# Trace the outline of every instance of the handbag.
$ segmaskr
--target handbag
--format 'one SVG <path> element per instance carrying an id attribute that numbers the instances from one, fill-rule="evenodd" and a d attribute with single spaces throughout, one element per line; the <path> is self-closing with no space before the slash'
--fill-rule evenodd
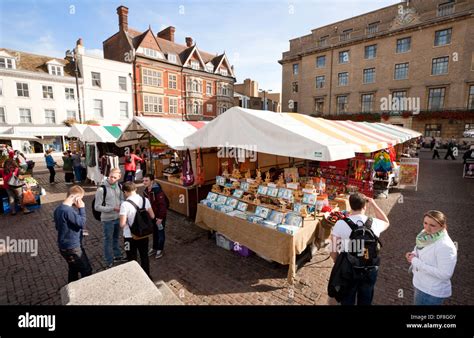
<path id="1" fill-rule="evenodd" d="M 12 174 L 12 175 L 8 181 L 8 186 L 15 188 L 21 187 L 25 185 L 16 175 Z"/>
<path id="2" fill-rule="evenodd" d="M 185 159 L 183 165 L 183 185 L 186 186 L 192 186 L 194 183 L 194 176 L 192 166 L 190 153 L 189 148 L 186 152 L 186 154 Z"/>

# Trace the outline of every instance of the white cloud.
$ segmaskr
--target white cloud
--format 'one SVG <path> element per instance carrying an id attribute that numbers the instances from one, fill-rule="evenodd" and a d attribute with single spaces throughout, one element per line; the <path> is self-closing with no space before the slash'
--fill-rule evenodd
<path id="1" fill-rule="evenodd" d="M 86 49 L 86 55 L 94 56 L 103 58 L 103 50 L 101 49 Z"/>

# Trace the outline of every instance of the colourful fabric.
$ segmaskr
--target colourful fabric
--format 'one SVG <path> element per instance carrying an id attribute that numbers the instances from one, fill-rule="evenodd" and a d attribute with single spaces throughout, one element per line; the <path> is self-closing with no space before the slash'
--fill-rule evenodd
<path id="1" fill-rule="evenodd" d="M 446 230 L 442 230 L 437 232 L 433 234 L 429 234 L 424 230 L 423 230 L 417 235 L 416 240 L 416 245 L 417 249 L 422 249 L 431 244 L 432 244 L 442 238 L 446 235 Z"/>

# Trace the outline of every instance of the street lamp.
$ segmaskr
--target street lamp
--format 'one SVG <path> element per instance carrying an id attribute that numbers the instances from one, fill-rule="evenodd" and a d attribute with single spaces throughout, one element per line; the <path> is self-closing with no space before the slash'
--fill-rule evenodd
<path id="1" fill-rule="evenodd" d="M 78 78 L 78 74 L 79 72 L 77 59 L 76 54 L 76 52 L 74 51 L 67 50 L 66 53 L 66 57 L 70 58 L 72 62 L 74 62 L 75 71 L 76 89 L 77 94 L 78 110 L 79 123 L 82 124 L 82 120 L 80 104 L 80 96 Z"/>
<path id="2" fill-rule="evenodd" d="M 267 107 L 266 98 L 266 94 L 267 92 L 271 92 L 272 91 L 271 89 L 267 90 L 265 90 L 259 89 L 259 92 L 263 92 L 264 96 L 263 110 L 268 110 Z"/>

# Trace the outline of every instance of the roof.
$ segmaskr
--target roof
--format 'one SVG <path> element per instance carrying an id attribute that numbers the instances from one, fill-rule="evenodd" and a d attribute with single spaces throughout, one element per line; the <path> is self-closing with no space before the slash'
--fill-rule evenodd
<path id="1" fill-rule="evenodd" d="M 16 69 L 34 72 L 50 74 L 48 72 L 47 63 L 51 61 L 55 61 L 60 64 L 64 65 L 64 76 L 71 77 L 75 77 L 74 68 L 73 63 L 68 60 L 54 57 L 34 54 L 20 51 L 3 48 L 0 48 L 0 51 L 4 51 L 16 58 Z"/>

